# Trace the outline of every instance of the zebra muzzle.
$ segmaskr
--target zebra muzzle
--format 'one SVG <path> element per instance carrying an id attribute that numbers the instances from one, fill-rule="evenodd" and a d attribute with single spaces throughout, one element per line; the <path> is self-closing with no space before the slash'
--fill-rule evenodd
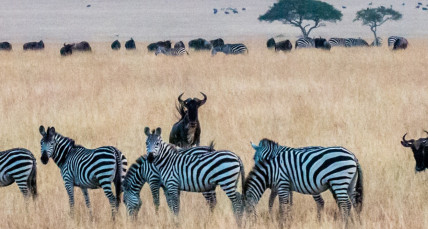
<path id="1" fill-rule="evenodd" d="M 46 152 L 43 152 L 41 157 L 41 161 L 43 164 L 47 164 L 49 160 L 49 158 Z"/>

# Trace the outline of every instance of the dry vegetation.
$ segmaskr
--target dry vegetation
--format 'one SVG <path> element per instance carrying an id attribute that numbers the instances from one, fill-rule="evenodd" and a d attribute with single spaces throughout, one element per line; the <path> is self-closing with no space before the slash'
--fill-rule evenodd
<path id="1" fill-rule="evenodd" d="M 428 127 L 427 41 L 409 40 L 413 44 L 406 51 L 392 52 L 385 47 L 369 49 L 334 49 L 330 52 L 314 50 L 300 50 L 285 54 L 268 51 L 264 47 L 264 41 L 248 41 L 249 56 L 225 56 L 220 54 L 213 58 L 207 53 L 195 53 L 181 58 L 159 57 L 146 53 L 144 44 L 137 44 L 139 50 L 132 52 L 113 52 L 106 43 L 93 44 L 94 53 L 75 55 L 63 59 L 59 54 L 59 44 L 47 44 L 47 50 L 40 52 L 22 52 L 17 44 L 14 52 L 0 54 L 0 119 L 2 124 L 0 143 L 2 149 L 21 147 L 29 148 L 38 159 L 38 184 L 39 198 L 26 209 L 23 198 L 15 185 L 0 189 L 2 228 L 166 228 L 175 226 L 162 194 L 160 216 L 155 216 L 151 196 L 146 185 L 142 193 L 143 204 L 137 223 L 126 221 L 124 205 L 121 205 L 118 219 L 115 223 L 111 222 L 108 201 L 101 190 L 90 191 L 96 221 L 90 223 L 81 192 L 76 189 L 76 217 L 72 220 L 68 215 L 68 199 L 59 170 L 52 160 L 46 167 L 40 163 L 39 125 L 54 126 L 58 132 L 75 139 L 77 143 L 92 148 L 104 145 L 116 145 L 128 158 L 131 163 L 145 152 L 143 127 L 162 127 L 164 139 L 168 139 L 170 128 L 177 119 L 174 107 L 178 95 L 182 92 L 187 96 L 199 96 L 199 90 L 208 94 L 208 101 L 200 110 L 203 145 L 215 139 L 217 149 L 230 149 L 242 157 L 248 173 L 252 166 L 253 151 L 249 143 L 267 137 L 289 146 L 329 145 L 341 145 L 355 153 L 363 166 L 365 183 L 365 200 L 361 224 L 354 224 L 354 228 L 422 228 L 428 224 L 427 174 L 414 174 L 414 161 L 411 151 L 401 146 L 400 139 L 405 132 L 415 139 L 425 135 L 422 130 Z M 201 194 L 182 193 L 180 222 L 181 228 L 236 228 L 229 201 L 223 192 L 218 188 L 219 203 L 214 213 L 210 214 Z M 294 195 L 292 228 L 329 228 L 341 226 L 333 219 L 337 208 L 330 193 L 325 191 L 326 210 L 320 223 L 316 219 L 316 206 L 310 196 Z M 255 228 L 277 227 L 277 220 L 267 218 L 267 192 L 257 207 L 261 218 Z"/>

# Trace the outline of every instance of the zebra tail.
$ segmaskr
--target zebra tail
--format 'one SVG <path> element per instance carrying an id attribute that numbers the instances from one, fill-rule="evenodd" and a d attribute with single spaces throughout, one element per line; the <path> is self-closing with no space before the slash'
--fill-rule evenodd
<path id="1" fill-rule="evenodd" d="M 120 197 L 122 190 L 122 154 L 119 150 L 115 148 L 116 160 L 116 172 L 114 180 L 114 182 L 116 193 L 116 208 L 117 210 L 119 206 L 121 201 Z"/>
<path id="2" fill-rule="evenodd" d="M 363 192 L 363 174 L 361 166 L 358 162 L 357 164 L 357 168 L 358 178 L 356 184 L 355 203 L 356 201 L 356 211 L 359 215 L 360 214 L 362 210 L 364 197 Z"/>
<path id="3" fill-rule="evenodd" d="M 32 169 L 28 178 L 27 185 L 27 186 L 29 189 L 31 195 L 34 201 L 36 199 L 38 195 L 37 190 L 37 170 L 36 161 L 34 158 L 33 163 L 33 165 Z"/>

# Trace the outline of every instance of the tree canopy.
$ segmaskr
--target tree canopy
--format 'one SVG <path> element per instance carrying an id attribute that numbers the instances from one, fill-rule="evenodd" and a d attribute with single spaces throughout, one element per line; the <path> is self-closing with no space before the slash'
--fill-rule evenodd
<path id="1" fill-rule="evenodd" d="M 316 0 L 279 0 L 279 2 L 274 4 L 266 13 L 258 18 L 261 21 L 266 21 L 271 22 L 276 21 L 280 21 L 285 24 L 289 24 L 294 26 L 300 28 L 302 32 L 304 37 L 308 37 L 312 30 L 326 25 L 321 21 L 330 22 L 335 22 L 340 21 L 342 17 L 342 13 L 331 5 L 327 3 Z"/>
<path id="2" fill-rule="evenodd" d="M 365 25 L 369 26 L 375 37 L 375 44 L 378 45 L 377 31 L 377 27 L 381 26 L 382 25 L 386 22 L 391 20 L 396 21 L 401 19 L 402 18 L 402 14 L 395 10 L 391 8 L 387 8 L 383 6 L 379 6 L 381 7 L 363 9 L 357 12 L 354 21 L 362 21 L 362 24 Z"/>

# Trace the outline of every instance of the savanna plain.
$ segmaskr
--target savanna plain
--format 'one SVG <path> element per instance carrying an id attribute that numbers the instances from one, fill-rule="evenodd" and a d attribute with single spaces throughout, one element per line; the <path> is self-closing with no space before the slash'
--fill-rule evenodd
<path id="1" fill-rule="evenodd" d="M 364 175 L 364 202 L 361 220 L 350 224 L 350 228 L 425 228 L 428 223 L 427 186 L 428 178 L 426 173 L 414 174 L 415 164 L 411 150 L 400 145 L 401 138 L 407 131 L 410 138 L 426 137 L 422 129 L 428 129 L 427 40 L 408 39 L 411 44 L 407 50 L 393 52 L 386 47 L 376 48 L 334 48 L 329 52 L 317 50 L 294 50 L 289 53 L 276 53 L 266 49 L 264 40 L 248 40 L 249 55 L 236 56 L 218 55 L 212 58 L 208 52 L 194 53 L 178 58 L 154 55 L 145 51 L 146 43 L 137 43 L 137 51 L 112 51 L 107 43 L 94 43 L 92 53 L 61 58 L 58 51 L 62 44 L 48 44 L 42 52 L 24 52 L 18 49 L 0 53 L 0 143 L 2 150 L 17 147 L 30 149 L 37 158 L 38 199 L 26 205 L 15 184 L 0 190 L 0 209 L 1 228 L 209 228 L 236 228 L 230 202 L 221 189 L 217 189 L 218 205 L 212 214 L 200 193 L 182 193 L 179 224 L 175 224 L 161 191 L 161 209 L 156 216 L 149 188 L 145 185 L 141 194 L 143 205 L 135 222 L 127 220 L 125 206 L 121 204 L 116 222 L 112 221 L 108 202 L 101 189 L 89 191 L 95 219 L 91 222 L 81 192 L 75 188 L 76 207 L 74 218 L 70 218 L 68 199 L 58 167 L 51 161 L 45 166 L 40 161 L 40 136 L 38 129 L 40 125 L 54 126 L 58 132 L 89 148 L 110 145 L 116 146 L 127 156 L 129 164 L 145 153 L 145 140 L 144 127 L 162 127 L 162 138 L 167 141 L 172 125 L 179 119 L 175 107 L 178 95 L 185 91 L 184 97 L 201 97 L 200 92 L 204 92 L 208 97 L 207 103 L 198 110 L 202 128 L 201 143 L 206 146 L 213 139 L 217 149 L 228 149 L 239 155 L 244 162 L 246 173 L 252 169 L 254 152 L 249 141 L 257 142 L 265 137 L 291 147 L 340 145 L 352 151 L 360 161 Z M 342 223 L 334 218 L 339 212 L 330 192 L 325 192 L 326 207 L 319 222 L 316 216 L 316 206 L 311 196 L 295 194 L 290 221 L 290 228 L 339 228 Z M 259 217 L 255 225 L 245 224 L 246 228 L 277 228 L 278 201 L 274 206 L 274 216 L 268 216 L 268 190 L 257 206 Z"/>

